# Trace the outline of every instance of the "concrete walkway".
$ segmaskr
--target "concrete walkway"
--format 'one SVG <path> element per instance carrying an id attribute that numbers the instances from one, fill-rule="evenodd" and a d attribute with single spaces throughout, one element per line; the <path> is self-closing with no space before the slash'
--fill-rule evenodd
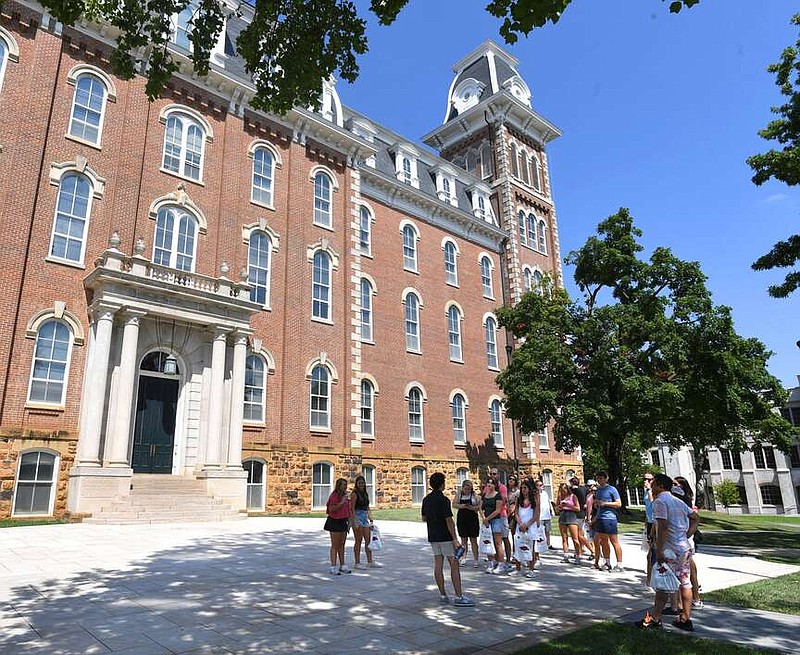
<path id="1" fill-rule="evenodd" d="M 431 574 L 431 558 L 422 523 L 380 522 L 388 546 L 380 558 L 386 567 L 337 576 L 327 574 L 328 540 L 320 519 L 268 517 L 228 523 L 130 526 L 64 525 L 22 527 L 0 530 L 0 655 L 78 655 L 113 652 L 118 655 L 321 653 L 507 653 L 588 624 L 591 620 L 619 617 L 644 610 L 652 601 L 641 589 L 644 556 L 635 537 L 624 538 L 626 573 L 614 574 L 562 563 L 556 550 L 545 557 L 545 566 L 536 579 L 486 575 L 482 569 L 462 568 L 465 591 L 477 601 L 476 609 L 441 605 Z M 792 572 L 798 567 L 721 554 L 699 554 L 700 578 L 705 591 Z M 788 652 L 800 652 L 798 617 L 778 617 L 765 624 L 756 617 L 744 629 L 739 617 L 712 621 L 723 612 L 711 607 L 697 614 L 698 634 L 731 638 L 747 630 L 751 636 L 776 633 L 784 624 L 788 634 L 779 646 Z M 586 608 L 607 607 L 605 616 L 592 615 Z M 352 536 L 348 540 L 348 561 L 352 556 Z"/>

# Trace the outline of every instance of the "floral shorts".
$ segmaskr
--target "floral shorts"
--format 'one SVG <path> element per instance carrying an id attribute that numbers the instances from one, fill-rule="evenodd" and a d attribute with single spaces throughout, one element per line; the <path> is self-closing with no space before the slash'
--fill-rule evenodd
<path id="1" fill-rule="evenodd" d="M 676 559 L 668 559 L 665 562 L 679 580 L 681 588 L 692 588 L 690 576 L 691 568 L 691 550 L 687 550 L 678 553 Z"/>

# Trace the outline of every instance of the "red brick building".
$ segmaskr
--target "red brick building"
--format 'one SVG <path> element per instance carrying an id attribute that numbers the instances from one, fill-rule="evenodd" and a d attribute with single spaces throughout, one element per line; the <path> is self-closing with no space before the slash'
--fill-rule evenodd
<path id="1" fill-rule="evenodd" d="M 577 457 L 556 452 L 549 434 L 519 436 L 502 414 L 501 393 L 493 382 L 506 357 L 506 336 L 498 330 L 492 310 L 551 280 L 561 284 L 558 232 L 544 147 L 560 132 L 530 108 L 530 93 L 512 57 L 488 41 L 455 65 L 444 124 L 423 138 L 441 157 L 340 104 L 333 84 L 325 84 L 320 111 L 296 109 L 281 118 L 250 109 L 253 86 L 228 46 L 248 18 L 231 17 L 205 78 L 193 76 L 180 21 L 173 49 L 182 66 L 157 102 L 146 101 L 143 77 L 124 82 L 109 72 L 110 28 L 84 21 L 74 28 L 61 26 L 34 3 L 7 1 L 0 16 L 0 205 L 5 236 L 0 245 L 5 282 L 0 302 L 0 516 L 95 514 L 131 493 L 132 482 L 147 474 L 194 480 L 210 496 L 252 511 L 305 511 L 323 504 L 335 479 L 364 472 L 377 506 L 405 506 L 421 500 L 429 473 L 441 469 L 453 480 L 481 474 L 489 463 L 543 473 L 548 482 L 579 466 Z"/>

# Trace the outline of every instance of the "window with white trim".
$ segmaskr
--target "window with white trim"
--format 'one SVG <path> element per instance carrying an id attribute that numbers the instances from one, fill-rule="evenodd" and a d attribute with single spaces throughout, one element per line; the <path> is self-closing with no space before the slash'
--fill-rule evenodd
<path id="1" fill-rule="evenodd" d="M 451 185 L 451 180 L 447 177 L 443 177 L 442 182 L 442 189 L 445 200 L 449 202 L 452 196 Z"/>
<path id="2" fill-rule="evenodd" d="M 190 37 L 193 25 L 194 16 L 198 9 L 197 2 L 190 2 L 182 11 L 172 16 L 171 20 L 173 28 L 172 34 L 170 39 L 173 43 L 190 52 L 194 49 Z"/>
<path id="3" fill-rule="evenodd" d="M 512 171 L 512 176 L 519 179 L 519 170 L 517 158 L 518 156 L 518 151 L 515 143 L 510 143 L 510 152 L 509 157 L 511 165 Z"/>
<path id="4" fill-rule="evenodd" d="M 495 370 L 499 370 L 498 356 L 497 351 L 497 323 L 493 317 L 487 317 L 485 323 L 485 337 L 487 360 L 487 365 L 489 369 Z"/>
<path id="5" fill-rule="evenodd" d="M 533 188 L 537 191 L 541 191 L 541 183 L 539 167 L 539 159 L 534 155 L 531 162 L 531 176 L 532 184 Z"/>
<path id="6" fill-rule="evenodd" d="M 528 240 L 527 245 L 532 248 L 536 248 L 537 241 L 536 219 L 533 213 L 529 213 L 526 220 L 527 232 Z"/>
<path id="7" fill-rule="evenodd" d="M 361 253 L 368 255 L 371 253 L 371 228 L 372 218 L 370 212 L 365 206 L 361 206 L 359 212 L 359 248 Z"/>
<path id="8" fill-rule="evenodd" d="M 526 216 L 524 211 L 520 210 L 518 214 L 519 234 L 520 243 L 523 245 L 527 245 L 526 232 Z"/>
<path id="9" fill-rule="evenodd" d="M 453 286 L 458 286 L 457 265 L 457 252 L 455 244 L 451 241 L 446 241 L 444 245 L 444 262 L 446 278 L 446 283 Z"/>
<path id="10" fill-rule="evenodd" d="M 392 147 L 395 157 L 395 175 L 397 180 L 418 189 L 419 185 L 417 154 L 413 148 L 404 144 L 396 144 Z"/>
<path id="11" fill-rule="evenodd" d="M 402 176 L 404 183 L 411 184 L 413 175 L 412 177 L 411 160 L 407 157 L 403 157 L 402 162 Z"/>
<path id="12" fill-rule="evenodd" d="M 361 384 L 361 400 L 360 405 L 361 431 L 362 437 L 374 438 L 375 434 L 374 429 L 374 400 L 375 398 L 374 387 L 371 381 L 367 379 L 362 379 Z"/>
<path id="13" fill-rule="evenodd" d="M 310 394 L 310 427 L 312 430 L 317 429 L 330 430 L 330 376 L 328 371 L 323 365 L 319 364 L 313 368 L 311 373 Z"/>
<path id="14" fill-rule="evenodd" d="M 108 90 L 104 82 L 96 75 L 89 73 L 82 73 L 76 78 L 73 98 L 69 131 L 69 135 L 99 146 Z"/>
<path id="15" fill-rule="evenodd" d="M 273 187 L 275 164 L 275 159 L 271 151 L 267 148 L 262 146 L 255 149 L 253 156 L 252 185 L 251 192 L 251 201 L 269 207 L 273 207 Z"/>
<path id="16" fill-rule="evenodd" d="M 480 261 L 480 268 L 482 291 L 483 298 L 493 298 L 492 262 L 488 256 L 483 256 Z"/>
<path id="17" fill-rule="evenodd" d="M 470 479 L 470 473 L 468 468 L 464 467 L 460 467 L 456 469 L 456 483 L 460 490 L 462 483 Z"/>
<path id="18" fill-rule="evenodd" d="M 314 178 L 314 224 L 327 228 L 332 228 L 332 212 L 331 207 L 332 201 L 331 197 L 332 191 L 332 183 L 330 177 L 323 172 L 317 172 Z"/>
<path id="19" fill-rule="evenodd" d="M 403 266 L 405 270 L 412 272 L 417 272 L 417 246 L 418 234 L 415 228 L 411 224 L 406 224 L 403 228 Z"/>
<path id="20" fill-rule="evenodd" d="M 83 263 L 86 245 L 86 239 L 91 208 L 92 186 L 89 179 L 85 176 L 77 173 L 67 173 L 60 178 L 50 249 L 50 258 L 81 264 Z"/>
<path id="21" fill-rule="evenodd" d="M 3 83 L 6 66 L 9 58 L 9 47 L 6 42 L 5 39 L 0 36 L 0 90 L 2 90 Z"/>
<path id="22" fill-rule="evenodd" d="M 60 406 L 64 406 L 73 341 L 73 333 L 66 323 L 56 319 L 51 319 L 40 325 L 37 332 L 29 382 L 28 397 L 28 402 Z"/>
<path id="23" fill-rule="evenodd" d="M 166 121 L 165 137 L 163 152 L 163 169 L 195 181 L 200 181 L 202 177 L 202 169 L 206 136 L 204 128 L 196 121 L 187 114 L 175 111 L 170 113 Z"/>
<path id="24" fill-rule="evenodd" d="M 246 506 L 248 510 L 257 511 L 263 511 L 265 506 L 265 478 L 264 474 L 265 470 L 264 462 L 258 460 L 251 459 L 242 461 L 242 465 L 247 474 L 247 491 Z"/>
<path id="25" fill-rule="evenodd" d="M 451 361 L 462 362 L 461 332 L 461 326 L 462 316 L 457 306 L 451 305 L 448 310 L 448 329 L 449 357 Z"/>
<path id="26" fill-rule="evenodd" d="M 165 205 L 159 209 L 156 218 L 156 223 L 153 256 L 153 262 L 160 265 L 185 271 L 194 271 L 198 228 L 197 218 L 180 206 L 174 205 Z"/>
<path id="27" fill-rule="evenodd" d="M 495 399 L 491 401 L 489 409 L 490 417 L 491 434 L 493 441 L 493 445 L 497 447 L 503 447 L 504 440 L 503 435 L 502 410 L 500 400 Z"/>
<path id="28" fill-rule="evenodd" d="M 422 405 L 422 394 L 419 388 L 413 386 L 408 393 L 408 406 L 407 410 L 409 435 L 410 442 L 424 442 L 423 412 Z"/>
<path id="29" fill-rule="evenodd" d="M 248 248 L 248 282 L 251 287 L 249 300 L 267 308 L 270 302 L 270 270 L 272 243 L 270 236 L 264 232 L 256 230 L 250 233 Z"/>
<path id="30" fill-rule="evenodd" d="M 375 467 L 370 465 L 363 465 L 361 473 L 365 480 L 366 489 L 371 507 L 375 507 L 376 503 L 375 486 Z"/>
<path id="31" fill-rule="evenodd" d="M 425 477 L 426 479 L 426 470 L 422 467 L 413 467 L 411 470 L 411 481 L 412 503 L 414 505 L 421 505 L 425 496 L 426 486 Z"/>
<path id="32" fill-rule="evenodd" d="M 532 290 L 534 282 L 533 279 L 533 275 L 531 269 L 526 266 L 523 270 L 523 283 L 524 291 L 527 292 Z"/>
<path id="33" fill-rule="evenodd" d="M 263 423 L 265 419 L 266 397 L 266 375 L 267 371 L 264 360 L 256 354 L 249 354 L 246 359 L 244 390 L 244 407 L 243 420 L 246 422 Z"/>
<path id="34" fill-rule="evenodd" d="M 539 295 L 544 295 L 543 274 L 539 271 L 534 269 L 532 279 L 532 287 L 535 292 Z"/>
<path id="35" fill-rule="evenodd" d="M 553 475 L 551 470 L 546 469 L 541 472 L 541 476 L 543 484 L 544 489 L 547 493 L 549 498 L 550 498 L 551 502 L 555 499 L 553 493 Z"/>
<path id="36" fill-rule="evenodd" d="M 549 438 L 548 427 L 545 423 L 544 427 L 537 432 L 539 443 L 539 450 L 549 450 Z"/>
<path id="37" fill-rule="evenodd" d="M 404 301 L 405 311 L 405 325 L 406 351 L 418 352 L 421 350 L 420 339 L 420 329 L 419 312 L 420 304 L 418 296 L 412 292 L 408 292 L 405 297 Z"/>
<path id="38" fill-rule="evenodd" d="M 330 305 L 331 295 L 331 259 L 329 254 L 319 249 L 314 255 L 313 260 L 312 307 L 312 317 L 320 320 L 331 321 L 331 309 Z"/>
<path id="39" fill-rule="evenodd" d="M 360 285 L 360 295 L 361 307 L 360 316 L 361 320 L 360 327 L 360 336 L 362 341 L 369 342 L 373 342 L 373 323 L 372 298 L 374 290 L 370 281 L 366 278 L 362 278 Z"/>
<path id="40" fill-rule="evenodd" d="M 55 497 L 55 486 L 57 479 L 59 458 L 55 454 L 44 451 L 29 451 L 21 454 L 19 458 L 19 465 L 14 490 L 14 496 L 12 516 L 43 515 L 48 515 L 52 514 Z"/>
<path id="41" fill-rule="evenodd" d="M 486 180 L 491 178 L 494 172 L 494 162 L 491 147 L 488 143 L 484 143 L 480 150 L 481 174 L 482 179 Z"/>
<path id="42" fill-rule="evenodd" d="M 312 474 L 312 510 L 320 510 L 326 507 L 328 498 L 333 490 L 333 466 L 326 462 L 319 462 L 314 464 Z"/>
<path id="43" fill-rule="evenodd" d="M 451 412 L 454 441 L 457 444 L 466 444 L 465 398 L 460 393 L 456 393 L 453 397 L 451 403 Z"/>
<path id="44" fill-rule="evenodd" d="M 530 184 L 529 173 L 528 160 L 528 156 L 525 151 L 521 151 L 519 155 L 519 166 L 520 168 L 522 181 L 526 184 Z"/>
<path id="45" fill-rule="evenodd" d="M 547 226 L 544 220 L 539 220 L 538 227 L 538 249 L 542 254 L 547 254 L 547 238 L 546 234 L 547 230 Z"/>

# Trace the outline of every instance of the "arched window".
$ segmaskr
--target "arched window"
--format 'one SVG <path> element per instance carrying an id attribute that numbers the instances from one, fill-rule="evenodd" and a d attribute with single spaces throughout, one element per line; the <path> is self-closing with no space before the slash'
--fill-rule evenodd
<path id="1" fill-rule="evenodd" d="M 462 444 L 466 443 L 465 401 L 463 396 L 458 393 L 453 396 L 451 404 L 451 408 L 454 442 L 458 444 Z"/>
<path id="2" fill-rule="evenodd" d="M 107 88 L 99 77 L 90 73 L 83 73 L 78 76 L 75 83 L 75 89 L 73 98 L 69 131 L 69 135 L 99 146 L 107 95 Z"/>
<path id="3" fill-rule="evenodd" d="M 369 255 L 371 251 L 371 226 L 372 218 L 369 210 L 365 207 L 361 205 L 359 215 L 359 248 L 362 253 Z"/>
<path id="4" fill-rule="evenodd" d="M 413 467 L 411 470 L 411 481 L 412 503 L 414 505 L 421 505 L 425 496 L 426 484 L 425 480 L 426 476 L 425 468 L 421 467 Z"/>
<path id="5" fill-rule="evenodd" d="M 442 177 L 442 187 L 444 198 L 448 203 L 452 197 L 451 188 L 451 183 L 449 177 Z"/>
<path id="6" fill-rule="evenodd" d="M 202 176 L 202 167 L 206 134 L 202 126 L 187 114 L 172 111 L 167 118 L 163 154 L 163 169 L 178 174 L 190 179 L 199 181 Z"/>
<path id="7" fill-rule="evenodd" d="M 497 350 L 497 340 L 496 336 L 497 326 L 495 319 L 492 317 L 487 317 L 485 323 L 485 336 L 487 360 L 487 364 L 488 368 L 495 370 L 499 369 Z"/>
<path id="8" fill-rule="evenodd" d="M 406 294 L 404 302 L 405 306 L 405 324 L 406 350 L 416 352 L 421 351 L 420 338 L 419 305 L 420 305 L 418 296 L 412 292 Z"/>
<path id="9" fill-rule="evenodd" d="M 471 479 L 470 478 L 470 473 L 468 468 L 464 467 L 460 467 L 456 469 L 456 482 L 459 490 L 464 481 Z"/>
<path id="10" fill-rule="evenodd" d="M 246 359 L 244 398 L 244 409 L 243 420 L 247 422 L 263 423 L 265 419 L 266 395 L 266 369 L 264 361 L 259 355 L 251 354 Z"/>
<path id="11" fill-rule="evenodd" d="M 272 245 L 269 235 L 260 231 L 252 231 L 249 237 L 248 254 L 248 282 L 251 286 L 250 295 L 250 300 L 263 306 L 269 306 L 270 290 L 270 264 Z"/>
<path id="12" fill-rule="evenodd" d="M 537 270 L 534 270 L 532 280 L 532 288 L 538 295 L 543 295 L 544 291 L 543 286 L 543 277 L 541 272 Z"/>
<path id="13" fill-rule="evenodd" d="M 361 427 L 361 431 L 362 437 L 374 438 L 374 400 L 375 396 L 373 384 L 369 379 L 362 379 L 361 384 L 361 401 L 360 405 Z"/>
<path id="14" fill-rule="evenodd" d="M 532 185 L 536 191 L 541 191 L 541 186 L 539 166 L 539 161 L 537 157 L 533 155 L 531 162 L 531 175 Z"/>
<path id="15" fill-rule="evenodd" d="M 375 507 L 376 503 L 375 484 L 375 467 L 370 465 L 363 465 L 361 474 L 365 477 L 365 484 L 371 507 Z"/>
<path id="16" fill-rule="evenodd" d="M 313 222 L 317 225 L 328 228 L 332 228 L 331 193 L 332 184 L 330 177 L 326 174 L 322 172 L 317 172 L 314 178 L 314 217 Z"/>
<path id="17" fill-rule="evenodd" d="M 64 404 L 73 342 L 73 335 L 66 323 L 52 318 L 41 324 L 36 335 L 36 340 L 29 382 L 28 402 L 60 406 Z"/>
<path id="18" fill-rule="evenodd" d="M 481 160 L 481 175 L 482 179 L 489 179 L 493 175 L 494 169 L 494 165 L 491 147 L 487 142 L 481 148 L 480 154 Z"/>
<path id="19" fill-rule="evenodd" d="M 424 442 L 424 432 L 422 402 L 422 394 L 419 388 L 413 386 L 408 393 L 408 418 L 409 440 L 413 442 Z"/>
<path id="20" fill-rule="evenodd" d="M 153 257 L 153 262 L 160 265 L 186 271 L 194 271 L 196 251 L 196 237 L 198 230 L 198 220 L 181 206 L 162 206 L 157 213 Z"/>
<path id="21" fill-rule="evenodd" d="M 312 307 L 312 317 L 326 321 L 331 321 L 331 309 L 330 305 L 331 293 L 331 259 L 329 254 L 319 249 L 314 255 L 313 260 Z"/>
<path id="22" fill-rule="evenodd" d="M 534 281 L 532 272 L 530 268 L 526 267 L 523 270 L 523 284 L 525 292 L 530 291 L 533 287 Z"/>
<path id="23" fill-rule="evenodd" d="M 448 327 L 449 355 L 450 361 L 462 362 L 461 331 L 461 324 L 462 316 L 457 306 L 451 305 L 448 310 Z"/>
<path id="24" fill-rule="evenodd" d="M 542 254 L 547 254 L 547 239 L 546 234 L 547 228 L 546 224 L 544 220 L 540 220 L 538 224 L 538 249 Z"/>
<path id="25" fill-rule="evenodd" d="M 403 265 L 405 270 L 417 272 L 417 240 L 418 236 L 414 226 L 406 224 L 403 228 Z"/>
<path id="26" fill-rule="evenodd" d="M 86 176 L 75 173 L 67 173 L 61 177 L 58 194 L 50 248 L 50 257 L 56 259 L 79 264 L 83 262 L 86 244 L 86 238 L 91 206 L 92 188 L 90 181 Z"/>
<path id="27" fill-rule="evenodd" d="M 522 181 L 526 184 L 529 184 L 529 178 L 528 159 L 527 152 L 521 151 L 519 155 L 519 165 L 521 177 Z"/>
<path id="28" fill-rule="evenodd" d="M 518 157 L 518 153 L 516 145 L 513 142 L 510 147 L 510 158 L 512 170 L 512 176 L 519 179 L 519 170 L 517 158 Z"/>
<path id="29" fill-rule="evenodd" d="M 527 245 L 532 248 L 535 248 L 537 244 L 536 217 L 531 213 L 529 213 L 526 220 L 527 224 L 527 234 L 528 240 Z"/>
<path id="30" fill-rule="evenodd" d="M 265 466 L 261 460 L 243 460 L 242 465 L 247 474 L 247 493 L 246 506 L 248 510 L 257 511 L 263 511 L 265 507 Z"/>
<path id="31" fill-rule="evenodd" d="M 502 447 L 504 442 L 503 436 L 502 413 L 500 401 L 496 399 L 492 399 L 489 409 L 490 413 L 490 417 L 491 433 L 494 445 L 498 447 Z"/>
<path id="32" fill-rule="evenodd" d="M 519 232 L 520 243 L 525 246 L 527 242 L 526 235 L 526 216 L 524 211 L 520 210 L 518 214 Z"/>
<path id="33" fill-rule="evenodd" d="M 35 515 L 52 515 L 55 496 L 54 489 L 57 478 L 58 466 L 58 458 L 55 454 L 44 451 L 23 452 L 19 459 L 19 464 L 15 487 L 12 515 L 16 516 Z"/>
<path id="34" fill-rule="evenodd" d="M 402 161 L 402 171 L 403 181 L 406 183 L 411 184 L 413 178 L 412 171 L 411 162 L 408 157 L 404 157 Z"/>
<path id="35" fill-rule="evenodd" d="M 477 201 L 478 209 L 477 213 L 478 217 L 484 220 L 486 219 L 486 201 L 483 195 L 478 195 Z"/>
<path id="36" fill-rule="evenodd" d="M 319 462 L 314 464 L 312 476 L 312 510 L 325 509 L 328 498 L 333 490 L 333 466 L 326 462 Z"/>
<path id="37" fill-rule="evenodd" d="M 0 90 L 2 90 L 3 83 L 6 66 L 7 62 L 9 58 L 9 48 L 5 40 L 0 36 Z"/>
<path id="38" fill-rule="evenodd" d="M 310 426 L 312 430 L 319 429 L 330 430 L 330 376 L 328 371 L 323 365 L 319 364 L 313 368 L 311 375 L 310 394 Z"/>
<path id="39" fill-rule="evenodd" d="M 480 266 L 482 290 L 482 295 L 486 298 L 493 298 L 492 264 L 490 258 L 487 256 L 483 256 L 480 261 Z"/>
<path id="40" fill-rule="evenodd" d="M 360 335 L 362 341 L 370 342 L 373 341 L 373 326 L 372 303 L 372 297 L 374 292 L 371 282 L 366 278 L 362 278 L 360 283 L 361 315 Z"/>
<path id="41" fill-rule="evenodd" d="M 457 253 L 455 244 L 451 241 L 446 241 L 444 245 L 444 261 L 446 277 L 446 283 L 454 286 L 458 286 L 457 269 L 456 261 Z"/>
<path id="42" fill-rule="evenodd" d="M 273 204 L 273 185 L 275 160 L 269 149 L 265 147 L 258 147 L 253 154 L 253 165 L 252 180 L 251 201 L 271 208 Z"/>

